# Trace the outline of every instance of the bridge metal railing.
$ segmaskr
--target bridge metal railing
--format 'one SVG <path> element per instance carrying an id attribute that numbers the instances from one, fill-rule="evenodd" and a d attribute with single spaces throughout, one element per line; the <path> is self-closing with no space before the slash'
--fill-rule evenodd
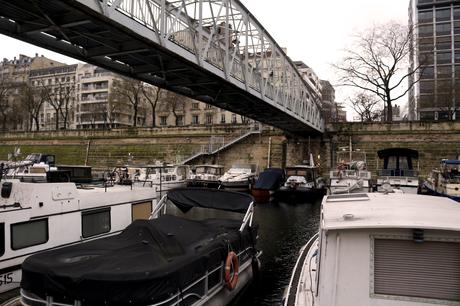
<path id="1" fill-rule="evenodd" d="M 207 69 L 217 68 L 216 72 L 229 81 L 279 108 L 301 121 L 320 131 L 324 131 L 324 123 L 321 116 L 319 98 L 316 91 L 301 75 L 295 66 L 282 49 L 264 28 L 238 0 L 188 0 L 176 1 L 154 0 L 100 0 L 100 12 L 110 17 L 119 12 L 154 32 L 155 37 L 159 44 L 176 52 L 178 47 L 190 53 L 195 63 Z M 76 0 L 82 2 L 86 0 Z"/>

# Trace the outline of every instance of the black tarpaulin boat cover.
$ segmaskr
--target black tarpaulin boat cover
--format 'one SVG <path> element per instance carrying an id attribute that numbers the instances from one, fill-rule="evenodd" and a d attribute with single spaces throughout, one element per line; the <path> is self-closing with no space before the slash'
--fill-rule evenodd
<path id="1" fill-rule="evenodd" d="M 37 254 L 29 257 L 23 262 L 21 288 L 42 298 L 53 295 L 54 301 L 70 303 L 78 299 L 85 305 L 146 305 L 162 301 L 184 289 L 187 285 L 201 277 L 208 271 L 222 264 L 230 249 L 236 252 L 254 246 L 257 229 L 248 227 L 240 234 L 239 229 L 242 221 L 222 219 L 209 219 L 201 221 L 195 221 L 169 215 L 165 215 L 153 220 L 136 220 L 119 235 Z"/>
<path id="2" fill-rule="evenodd" d="M 253 200 L 252 196 L 243 193 L 213 189 L 201 188 L 177 188 L 168 192 L 167 197 L 173 203 L 184 212 L 186 212 L 194 207 L 199 207 L 215 209 L 244 213 L 248 210 L 249 206 Z"/>
<path id="3" fill-rule="evenodd" d="M 284 170 L 279 168 L 269 168 L 259 174 L 259 177 L 255 184 L 254 188 L 258 189 L 269 190 L 273 190 L 279 188 L 284 181 L 285 179 Z"/>

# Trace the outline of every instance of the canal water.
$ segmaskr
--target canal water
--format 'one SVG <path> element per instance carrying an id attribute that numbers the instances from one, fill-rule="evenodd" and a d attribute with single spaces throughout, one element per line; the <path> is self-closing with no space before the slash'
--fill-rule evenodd
<path id="1" fill-rule="evenodd" d="M 253 283 L 237 301 L 236 305 L 240 306 L 247 305 L 280 305 L 282 301 L 285 288 L 288 286 L 292 270 L 296 262 L 298 253 L 300 249 L 318 230 L 321 198 L 311 203 L 275 203 L 257 204 L 255 212 L 255 219 L 259 226 L 259 232 L 258 249 L 263 251 L 261 259 L 261 271 L 259 280 Z"/>

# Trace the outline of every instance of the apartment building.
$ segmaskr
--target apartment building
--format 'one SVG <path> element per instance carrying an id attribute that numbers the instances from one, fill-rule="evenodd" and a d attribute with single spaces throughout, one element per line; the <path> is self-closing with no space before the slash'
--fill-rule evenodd
<path id="1" fill-rule="evenodd" d="M 335 101 L 335 89 L 329 81 L 325 80 L 320 80 L 321 88 L 321 98 L 322 96 L 321 107 L 323 116 L 325 123 L 334 122 L 346 122 L 346 112 L 343 106 L 339 104 Z"/>
<path id="2" fill-rule="evenodd" d="M 37 54 L 33 57 L 31 57 L 21 54 L 17 57 L 15 57 L 11 60 L 4 58 L 0 63 L 0 82 L 1 86 L 7 88 L 6 101 L 2 101 L 2 112 L 2 116 L 6 116 L 6 118 L 1 118 L 7 130 L 28 130 L 31 121 L 28 114 L 22 108 L 20 100 L 21 86 L 28 83 L 30 71 L 44 68 L 64 65 L 61 63 Z"/>
<path id="3" fill-rule="evenodd" d="M 76 106 L 75 101 L 77 64 L 72 65 L 62 65 L 30 70 L 29 77 L 29 84 L 43 91 L 45 98 L 39 117 L 40 127 L 41 130 L 71 129 L 74 128 L 73 119 L 74 111 Z"/>
<path id="4" fill-rule="evenodd" d="M 79 129 L 91 129 L 120 128 L 132 126 L 133 122 L 132 107 L 121 97 L 113 94 L 114 84 L 115 81 L 123 82 L 123 78 L 117 74 L 90 64 L 79 64 L 77 71 L 76 103 L 74 128 Z M 142 126 L 145 118 L 145 114 L 138 114 L 138 126 Z"/>
<path id="5" fill-rule="evenodd" d="M 410 60 L 412 67 L 422 67 L 419 71 L 409 82 L 420 80 L 412 89 L 409 95 L 409 120 L 460 120 L 460 1 L 444 0 L 411 0 L 409 8 L 409 25 L 414 28 L 414 39 L 412 43 L 412 52 Z"/>

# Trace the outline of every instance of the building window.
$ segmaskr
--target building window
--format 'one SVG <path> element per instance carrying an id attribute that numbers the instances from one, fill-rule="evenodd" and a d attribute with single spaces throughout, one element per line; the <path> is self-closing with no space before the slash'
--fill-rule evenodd
<path id="1" fill-rule="evenodd" d="M 226 115 L 225 114 L 221 114 L 221 118 L 220 122 L 223 124 L 227 123 L 226 122 Z"/>
<path id="2" fill-rule="evenodd" d="M 237 118 L 236 114 L 232 114 L 232 120 L 231 118 L 232 123 L 237 123 Z"/>
<path id="3" fill-rule="evenodd" d="M 209 125 L 213 123 L 213 115 L 211 114 L 206 114 L 206 124 L 207 124 Z"/>
<path id="4" fill-rule="evenodd" d="M 428 37 L 433 36 L 433 25 L 422 25 L 424 26 L 419 26 L 419 36 L 422 37 Z"/>
<path id="5" fill-rule="evenodd" d="M 167 124 L 167 116 L 160 116 L 160 125 L 162 126 L 166 126 Z"/>
<path id="6" fill-rule="evenodd" d="M 194 110 L 198 110 L 199 108 L 199 103 L 194 102 L 193 104 L 192 102 L 192 107 L 190 107 Z"/>
<path id="7" fill-rule="evenodd" d="M 212 109 L 213 106 L 209 104 L 206 104 L 205 107 L 205 109 Z"/>
<path id="8" fill-rule="evenodd" d="M 420 11 L 418 16 L 419 22 L 420 23 L 432 23 L 433 21 L 433 11 L 431 10 L 429 11 Z"/>
<path id="9" fill-rule="evenodd" d="M 192 124 L 194 125 L 198 125 L 199 123 L 199 116 L 197 115 L 193 115 L 192 118 Z"/>
<path id="10" fill-rule="evenodd" d="M 420 78 L 423 79 L 433 79 L 434 77 L 434 68 L 432 67 L 423 67 L 421 70 L 420 74 L 421 74 Z"/>
<path id="11" fill-rule="evenodd" d="M 436 12 L 436 22 L 444 21 L 448 21 L 451 20 L 451 13 L 450 8 L 448 9 L 437 9 Z"/>
<path id="12" fill-rule="evenodd" d="M 450 35 L 451 33 L 451 23 L 446 23 L 442 24 L 437 24 L 436 27 L 436 34 L 439 35 Z"/>
<path id="13" fill-rule="evenodd" d="M 420 83 L 420 93 L 433 93 L 434 91 L 434 82 L 432 81 L 423 81 L 421 82 Z"/>
<path id="14" fill-rule="evenodd" d="M 438 64 L 442 64 L 451 63 L 452 61 L 452 56 L 451 52 L 438 52 L 437 55 L 437 62 Z"/>
<path id="15" fill-rule="evenodd" d="M 13 224 L 11 226 L 11 247 L 13 250 L 17 250 L 37 245 L 46 243 L 48 240 L 48 219 L 41 219 L 32 221 Z"/>
<path id="16" fill-rule="evenodd" d="M 104 233 L 110 232 L 111 227 L 110 216 L 110 208 L 106 208 L 108 209 L 98 210 L 92 211 L 82 212 L 82 236 L 85 238 L 97 235 Z"/>
<path id="17" fill-rule="evenodd" d="M 176 119 L 176 125 L 179 126 L 183 126 L 184 124 L 184 116 L 182 115 L 178 115 Z"/>

